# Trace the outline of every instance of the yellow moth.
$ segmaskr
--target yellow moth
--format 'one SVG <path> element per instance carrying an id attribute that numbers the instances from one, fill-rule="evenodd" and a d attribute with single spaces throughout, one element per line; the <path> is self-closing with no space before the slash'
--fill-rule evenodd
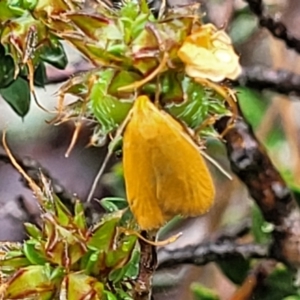
<path id="1" fill-rule="evenodd" d="M 201 215 L 208 211 L 213 203 L 215 193 L 212 179 L 204 161 L 196 145 L 180 124 L 167 113 L 159 109 L 145 96 L 140 96 L 136 100 L 132 109 L 132 116 L 125 129 L 123 143 L 123 162 L 127 199 L 132 212 L 141 229 L 148 230 L 159 228 L 172 218 L 179 214 L 186 217 Z"/>

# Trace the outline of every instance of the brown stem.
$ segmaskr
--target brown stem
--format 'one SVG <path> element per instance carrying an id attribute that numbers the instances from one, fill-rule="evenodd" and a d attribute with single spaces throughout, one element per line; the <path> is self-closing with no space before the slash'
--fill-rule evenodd
<path id="1" fill-rule="evenodd" d="M 279 173 L 273 165 L 264 148 L 256 138 L 250 125 L 247 124 L 240 113 L 234 126 L 230 128 L 224 136 L 228 155 L 233 172 L 242 180 L 247 187 L 250 194 L 260 208 L 266 221 L 274 224 L 273 237 L 273 243 L 270 250 L 271 256 L 297 267 L 300 263 L 300 249 L 297 244 L 300 238 L 300 213 L 297 205 L 289 189 Z M 221 134 L 227 127 L 229 117 L 223 117 L 215 123 L 215 127 Z"/>
<path id="2" fill-rule="evenodd" d="M 134 300 L 152 300 L 152 278 L 155 270 L 157 266 L 157 260 L 156 247 L 150 244 L 145 241 L 140 239 L 139 241 L 140 247 L 140 251 L 141 255 L 139 265 L 139 274 L 136 282 Z M 141 233 L 144 238 L 150 240 L 154 241 L 156 236 L 145 231 Z"/>
<path id="3" fill-rule="evenodd" d="M 249 7 L 254 14 L 258 17 L 260 25 L 261 26 L 268 29 L 272 35 L 284 41 L 286 45 L 290 48 L 294 49 L 296 52 L 300 53 L 300 41 L 291 34 L 288 31 L 286 27 L 282 22 L 274 20 L 274 19 L 267 15 L 264 11 L 263 1 L 261 0 L 246 0 L 244 1 L 248 3 Z"/>
<path id="4" fill-rule="evenodd" d="M 237 242 L 228 240 L 220 240 L 212 242 L 202 243 L 198 245 L 189 245 L 183 248 L 179 249 L 169 250 L 166 248 L 159 252 L 159 269 L 163 268 L 172 267 L 176 266 L 180 264 L 191 264 L 201 266 L 213 261 L 223 260 L 231 258 L 235 258 L 239 257 L 248 259 L 253 258 L 267 258 L 269 255 L 268 250 L 268 246 L 266 246 L 255 244 L 238 244 Z"/>
<path id="5" fill-rule="evenodd" d="M 267 89 L 271 89 L 271 90 L 286 94 L 293 93 L 299 96 L 300 92 L 300 75 L 287 70 L 281 69 L 274 70 L 274 69 L 263 66 L 254 66 L 252 67 L 244 67 L 242 73 L 234 84 L 250 87 L 258 90 Z"/>
<path id="6" fill-rule="evenodd" d="M 241 76 L 232 84 L 243 85 L 257 89 L 261 90 L 264 89 L 270 89 L 278 92 L 287 94 L 292 92 L 298 95 L 300 94 L 300 76 L 297 74 L 287 70 L 281 69 L 276 70 L 262 66 L 256 66 L 252 67 L 244 67 Z M 59 83 L 63 82 L 67 80 L 75 74 L 92 70 L 94 67 L 87 62 L 83 60 L 75 64 L 69 66 L 64 70 L 58 70 L 51 66 L 47 66 L 47 84 L 54 83 Z"/>

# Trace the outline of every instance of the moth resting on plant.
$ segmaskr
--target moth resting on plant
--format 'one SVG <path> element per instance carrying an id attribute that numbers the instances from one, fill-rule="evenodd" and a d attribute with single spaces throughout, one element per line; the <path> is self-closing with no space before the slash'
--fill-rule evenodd
<path id="1" fill-rule="evenodd" d="M 132 111 L 132 115 L 124 132 L 123 145 L 123 164 L 127 198 L 130 207 L 141 229 L 147 230 L 156 229 L 162 226 L 173 217 L 179 214 L 186 217 L 201 215 L 208 211 L 213 202 L 215 192 L 212 179 L 198 148 L 182 126 L 167 113 L 159 109 L 151 102 L 147 96 L 141 96 L 136 99 Z"/>

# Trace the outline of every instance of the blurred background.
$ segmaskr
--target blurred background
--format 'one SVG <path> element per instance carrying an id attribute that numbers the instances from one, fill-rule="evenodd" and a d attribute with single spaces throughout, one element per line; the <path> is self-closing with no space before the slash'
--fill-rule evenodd
<path id="1" fill-rule="evenodd" d="M 76 195 L 81 199 L 85 200 L 102 160 L 106 149 L 87 147 L 92 129 L 86 127 L 81 131 L 78 141 L 70 156 L 66 159 L 65 154 L 71 139 L 74 128 L 74 123 L 65 123 L 57 127 L 46 123 L 55 116 L 42 111 L 32 100 L 29 113 L 22 120 L 5 101 L 0 98 L 0 132 L 6 128 L 8 133 L 7 139 L 11 149 L 16 156 L 22 159 L 29 157 L 37 161 L 69 192 Z M 254 127 L 257 137 L 265 146 L 273 162 L 291 187 L 297 188 L 300 184 L 299 130 L 300 126 L 300 104 L 297 93 L 291 90 L 284 94 L 270 89 L 247 85 L 247 78 L 243 75 L 237 87 L 239 101 L 246 119 Z M 236 0 L 202 0 L 201 4 L 205 22 L 212 22 L 220 28 L 225 28 L 230 35 L 245 71 L 255 69 L 258 75 L 267 70 L 272 71 L 275 83 L 277 70 L 284 70 L 300 76 L 300 63 L 299 54 L 287 48 L 283 41 L 276 39 L 265 29 L 260 28 L 256 17 L 249 11 L 246 1 Z M 182 230 L 183 236 L 168 247 L 173 249 L 199 243 L 211 237 L 219 228 L 240 222 L 251 218 L 253 211 L 253 204 L 242 184 L 233 176 L 233 180 L 229 180 L 213 166 L 209 165 L 217 192 L 214 208 L 203 217 L 187 220 L 177 220 L 162 230 L 161 237 L 167 237 Z M 170 269 L 162 269 L 157 272 L 154 279 L 155 299 L 193 299 L 190 292 L 191 283 L 198 282 L 214 289 L 225 299 L 229 299 L 237 287 L 226 278 L 214 263 L 201 267 L 183 265 Z M 10 165 L 0 161 L 0 240 L 9 240 L 20 241 L 25 238 L 22 223 L 28 220 L 28 215 L 20 204 L 20 196 L 27 210 L 34 215 L 39 212 L 30 190 L 26 189 L 20 180 L 20 176 Z M 36 88 L 39 103 L 50 110 L 54 110 L 57 104 L 57 91 L 62 83 L 54 83 L 82 68 L 89 68 L 88 63 L 73 49 L 66 45 L 69 62 L 66 71 L 59 71 L 49 66 L 47 73 L 49 82 L 44 89 Z M 266 11 L 271 17 L 282 22 L 293 36 L 300 39 L 300 0 L 264 0 Z M 120 160 L 116 157 L 111 163 L 94 196 L 99 199 L 105 196 L 125 196 L 120 168 Z M 208 153 L 226 170 L 230 172 L 230 168 L 223 145 L 219 141 L 211 140 L 208 144 Z M 168 0 L 171 6 L 191 2 L 186 0 Z M 163 255 L 163 250 L 158 250 L 158 256 Z M 0 147 L 0 154 L 5 152 Z"/>

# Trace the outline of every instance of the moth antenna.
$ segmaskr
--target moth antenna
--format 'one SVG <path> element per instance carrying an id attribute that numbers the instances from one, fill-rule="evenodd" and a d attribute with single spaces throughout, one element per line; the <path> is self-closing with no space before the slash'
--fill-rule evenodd
<path id="1" fill-rule="evenodd" d="M 208 161 L 218 169 L 219 169 L 220 172 L 226 177 L 230 180 L 232 180 L 232 176 L 215 160 L 210 156 L 206 153 L 204 151 L 200 150 L 200 153 L 204 156 L 207 161 Z"/>
<path id="2" fill-rule="evenodd" d="M 138 232 L 136 231 L 123 228 L 119 228 L 119 230 L 125 234 L 130 235 L 134 235 L 145 242 L 153 246 L 160 247 L 168 245 L 174 242 L 181 236 L 182 236 L 182 232 L 180 232 L 175 235 L 174 235 L 167 239 L 162 241 L 153 241 L 149 240 L 144 237 Z"/>

